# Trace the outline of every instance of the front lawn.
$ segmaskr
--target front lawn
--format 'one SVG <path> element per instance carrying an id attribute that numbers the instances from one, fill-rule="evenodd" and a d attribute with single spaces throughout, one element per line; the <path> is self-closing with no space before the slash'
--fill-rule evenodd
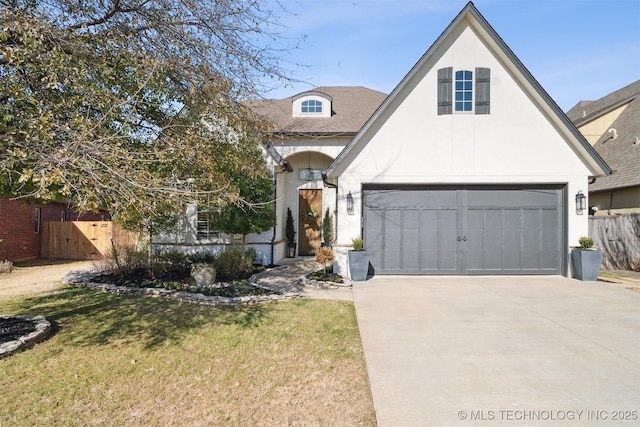
<path id="1" fill-rule="evenodd" d="M 201 426 L 216 425 L 327 425 L 338 426 L 375 425 L 375 417 L 353 303 L 341 301 L 299 300 L 232 307 L 202 306 L 140 297 L 120 296 L 83 289 L 65 288 L 58 293 L 1 301 L 1 314 L 42 314 L 59 329 L 56 335 L 32 348 L 0 360 L 0 423 L 13 426 L 48 425 L 83 426 L 90 425 Z"/>

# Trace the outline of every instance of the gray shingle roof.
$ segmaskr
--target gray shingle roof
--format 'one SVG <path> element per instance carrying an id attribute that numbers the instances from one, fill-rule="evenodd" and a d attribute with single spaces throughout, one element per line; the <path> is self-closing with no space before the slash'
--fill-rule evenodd
<path id="1" fill-rule="evenodd" d="M 594 145 L 594 148 L 614 172 L 609 176 L 598 178 L 596 182 L 588 187 L 593 192 L 629 187 L 640 186 L 640 143 L 636 144 L 636 138 L 640 138 L 640 80 L 595 101 L 581 101 L 566 114 L 577 126 L 581 126 L 624 104 L 629 104 L 608 129 L 615 128 L 617 136 L 614 140 L 611 135 L 607 130 Z"/>
<path id="2" fill-rule="evenodd" d="M 360 86 L 339 86 L 333 87 L 328 86 L 316 88 L 307 92 L 320 92 L 330 96 L 333 99 L 331 117 L 326 118 L 316 117 L 292 117 L 292 100 L 302 94 L 282 99 L 251 101 L 250 105 L 258 114 L 269 119 L 274 125 L 276 133 L 321 135 L 342 134 L 355 134 L 373 114 L 386 98 L 386 94 Z"/>

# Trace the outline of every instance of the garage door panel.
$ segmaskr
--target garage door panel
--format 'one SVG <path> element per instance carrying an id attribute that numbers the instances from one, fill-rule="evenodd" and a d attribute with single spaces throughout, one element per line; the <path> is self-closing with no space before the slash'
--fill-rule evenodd
<path id="1" fill-rule="evenodd" d="M 512 189 L 494 188 L 488 189 L 466 189 L 466 206 L 471 207 L 489 207 L 514 208 L 519 209 L 525 207 L 550 207 L 557 208 L 559 200 L 557 189 L 522 189 L 516 188 Z"/>
<path id="2" fill-rule="evenodd" d="M 372 251 L 372 262 L 378 273 L 389 274 L 561 274 L 564 257 L 561 247 L 565 242 L 563 216 L 563 188 L 526 189 L 510 188 L 456 188 L 395 190 L 365 190 L 365 228 L 367 248 Z M 368 206 L 374 202 L 378 206 L 384 206 L 383 214 Z"/>
<path id="3" fill-rule="evenodd" d="M 438 249 L 437 260 L 437 268 L 441 273 L 452 274 L 457 271 L 459 258 L 458 251 L 457 211 L 454 209 L 443 209 L 438 211 L 438 224 L 439 224 L 437 245 Z"/>
<path id="4" fill-rule="evenodd" d="M 542 224 L 540 236 L 540 268 L 544 270 L 554 270 L 558 268 L 558 261 L 562 256 L 559 250 L 562 244 L 562 220 L 559 210 L 546 209 L 541 211 L 542 220 Z"/>
<path id="5" fill-rule="evenodd" d="M 508 250 L 502 250 L 501 264 L 502 270 L 517 270 L 521 268 L 521 261 L 522 239 L 521 227 L 522 213 L 520 209 L 509 209 L 501 211 L 502 221 L 502 228 L 501 232 L 502 246 Z"/>
<path id="6" fill-rule="evenodd" d="M 383 269 L 391 271 L 400 271 L 401 267 L 402 245 L 401 247 L 402 230 L 401 225 L 402 211 L 398 210 L 386 209 L 384 217 L 383 252 Z"/>
<path id="7" fill-rule="evenodd" d="M 419 234 L 415 234 L 422 245 L 420 258 L 422 270 L 429 271 L 437 270 L 438 266 L 438 257 L 439 249 L 438 245 L 439 237 L 439 222 L 438 218 L 439 214 L 438 210 L 425 210 L 427 209 L 421 211 L 421 228 Z"/>
<path id="8" fill-rule="evenodd" d="M 367 247 L 368 256 L 369 256 L 371 264 L 375 266 L 382 264 L 382 251 L 384 222 L 384 210 L 378 209 L 369 209 L 367 212 L 367 224 L 364 237 Z"/>
<path id="9" fill-rule="evenodd" d="M 419 238 L 421 226 L 421 211 L 417 209 L 407 209 L 403 211 L 403 222 L 404 224 L 402 238 L 402 256 L 401 261 L 402 265 L 402 269 L 416 271 L 420 269 L 420 263 L 421 239 Z"/>
<path id="10" fill-rule="evenodd" d="M 463 228 L 459 233 L 464 240 L 458 241 L 461 248 L 463 259 L 463 269 L 470 271 L 482 271 L 483 265 L 484 213 L 481 209 L 470 209 L 465 212 Z"/>

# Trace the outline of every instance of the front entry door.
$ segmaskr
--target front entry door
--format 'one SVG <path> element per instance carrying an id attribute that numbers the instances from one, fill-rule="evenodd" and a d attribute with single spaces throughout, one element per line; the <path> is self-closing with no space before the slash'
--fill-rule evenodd
<path id="1" fill-rule="evenodd" d="M 316 251 L 321 245 L 321 233 L 322 199 L 322 190 L 318 189 L 306 189 L 304 190 L 299 190 L 299 210 L 298 225 L 299 247 L 298 251 L 300 256 L 310 256 L 315 255 Z"/>

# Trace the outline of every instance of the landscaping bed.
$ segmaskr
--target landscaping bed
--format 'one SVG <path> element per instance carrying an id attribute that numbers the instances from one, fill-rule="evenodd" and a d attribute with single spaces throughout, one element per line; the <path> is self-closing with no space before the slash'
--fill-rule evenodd
<path id="1" fill-rule="evenodd" d="M 140 288 L 163 289 L 202 294 L 208 296 L 216 296 L 234 298 L 249 296 L 277 295 L 277 292 L 254 285 L 248 280 L 252 275 L 266 270 L 261 266 L 254 266 L 251 270 L 234 279 L 229 279 L 224 276 L 218 277 L 216 283 L 209 286 L 196 286 L 187 271 L 173 271 L 160 277 L 152 277 L 146 269 L 137 269 L 127 273 L 105 273 L 94 276 L 90 282 L 133 288 Z"/>
<path id="2" fill-rule="evenodd" d="M 0 316 L 0 344 L 16 340 L 32 333 L 36 331 L 36 324 L 35 320 L 6 316 Z"/>

